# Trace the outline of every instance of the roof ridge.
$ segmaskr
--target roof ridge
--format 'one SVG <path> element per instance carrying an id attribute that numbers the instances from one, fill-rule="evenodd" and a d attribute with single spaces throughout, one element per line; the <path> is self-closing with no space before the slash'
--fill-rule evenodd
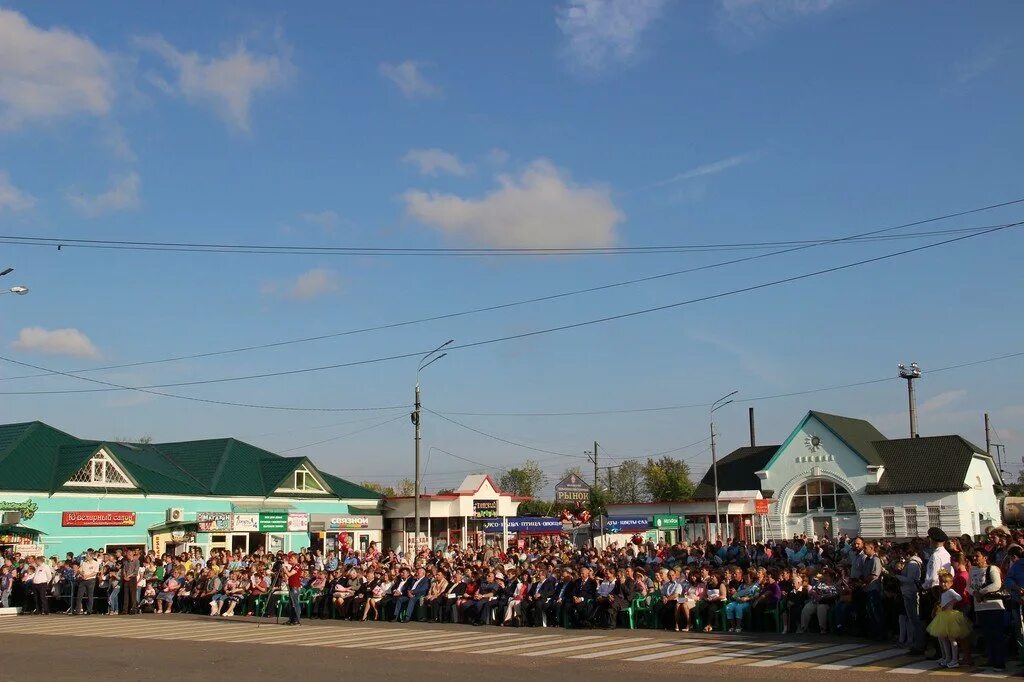
<path id="1" fill-rule="evenodd" d="M 150 443 L 147 447 L 157 452 L 160 456 L 174 467 L 183 472 L 186 476 L 197 484 L 200 490 L 212 493 L 212 488 L 207 490 L 206 486 L 187 469 L 179 464 L 174 458 L 170 457 L 167 453 L 163 452 L 158 445 Z"/>
<path id="2" fill-rule="evenodd" d="M 229 460 L 231 451 L 233 446 L 237 441 L 233 438 L 227 438 L 228 443 L 223 450 L 217 467 L 212 477 L 211 476 L 210 486 L 211 492 L 216 490 L 220 479 L 226 467 L 227 461 Z"/>

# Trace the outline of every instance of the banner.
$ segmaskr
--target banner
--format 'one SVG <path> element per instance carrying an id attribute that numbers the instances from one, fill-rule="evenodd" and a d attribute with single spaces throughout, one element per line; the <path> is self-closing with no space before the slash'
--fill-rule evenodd
<path id="1" fill-rule="evenodd" d="M 369 529 L 370 525 L 369 517 L 365 516 L 339 516 L 330 518 L 326 525 L 326 530 L 348 530 Z"/>
<path id="2" fill-rule="evenodd" d="M 232 517 L 232 530 L 240 532 L 255 532 L 259 531 L 259 515 L 256 513 L 235 513 Z"/>
<path id="3" fill-rule="evenodd" d="M 645 516 L 611 516 L 604 519 L 604 529 L 606 534 L 635 533 L 642 533 L 647 531 L 650 527 L 650 520 Z"/>
<path id="4" fill-rule="evenodd" d="M 498 516 L 498 500 L 473 500 L 473 516 L 476 518 L 494 518 Z"/>
<path id="5" fill-rule="evenodd" d="M 653 520 L 653 524 L 656 529 L 663 530 L 671 530 L 678 529 L 682 526 L 679 514 L 655 514 Z"/>
<path id="6" fill-rule="evenodd" d="M 585 504 L 589 502 L 590 498 L 590 486 L 585 483 L 581 477 L 576 474 L 570 474 L 555 486 L 555 503 Z"/>
<path id="7" fill-rule="evenodd" d="M 287 532 L 288 528 L 288 512 L 259 512 L 259 532 Z"/>
<path id="8" fill-rule="evenodd" d="M 755 499 L 755 513 L 759 515 L 766 515 L 769 513 L 769 509 L 770 505 L 773 500 L 769 499 Z"/>
<path id="9" fill-rule="evenodd" d="M 309 522 L 310 514 L 303 512 L 292 512 L 288 514 L 287 521 L 287 528 L 289 532 L 306 532 L 309 527 Z"/>
<path id="10" fill-rule="evenodd" d="M 23 520 L 27 520 L 32 519 L 35 513 L 38 509 L 38 505 L 29 500 L 22 502 L 12 502 L 0 501 L 0 512 L 4 512 L 11 511 L 20 513 Z"/>
<path id="11" fill-rule="evenodd" d="M 100 511 L 83 511 L 79 512 L 62 512 L 62 527 L 119 527 L 134 526 L 136 522 L 136 512 Z"/>
<path id="12" fill-rule="evenodd" d="M 561 519 L 554 517 L 508 517 L 508 533 L 545 534 L 561 533 L 563 526 Z M 496 534 L 503 532 L 501 519 L 487 520 L 483 526 L 485 532 Z"/>
<path id="13" fill-rule="evenodd" d="M 232 514 L 227 512 L 197 512 L 197 527 L 200 532 L 213 532 L 230 531 L 232 528 Z"/>

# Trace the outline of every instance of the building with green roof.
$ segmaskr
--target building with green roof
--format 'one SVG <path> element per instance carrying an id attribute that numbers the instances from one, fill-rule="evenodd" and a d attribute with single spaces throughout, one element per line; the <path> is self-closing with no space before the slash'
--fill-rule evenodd
<path id="1" fill-rule="evenodd" d="M 254 550 L 259 546 L 272 551 L 293 551 L 312 546 L 330 549 L 343 545 L 358 548 L 381 540 L 383 498 L 377 493 L 320 470 L 307 457 L 284 457 L 233 438 L 159 443 L 123 443 L 82 439 L 38 421 L 0 426 L 0 548 L 13 547 L 24 554 L 75 555 L 88 548 L 136 547 L 176 552 L 191 547 Z"/>

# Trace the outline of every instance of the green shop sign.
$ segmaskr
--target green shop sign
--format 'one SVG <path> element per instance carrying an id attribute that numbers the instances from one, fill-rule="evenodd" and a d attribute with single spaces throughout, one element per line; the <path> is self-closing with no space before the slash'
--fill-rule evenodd
<path id="1" fill-rule="evenodd" d="M 8 502 L 0 501 L 0 512 L 20 512 L 24 520 L 32 519 L 39 506 L 30 500 L 23 502 Z"/>
<path id="2" fill-rule="evenodd" d="M 684 518 L 676 514 L 655 514 L 653 518 L 654 527 L 659 530 L 675 530 L 680 528 L 685 522 Z"/>
<path id="3" fill-rule="evenodd" d="M 288 526 L 288 512 L 259 512 L 259 532 L 287 532 Z"/>

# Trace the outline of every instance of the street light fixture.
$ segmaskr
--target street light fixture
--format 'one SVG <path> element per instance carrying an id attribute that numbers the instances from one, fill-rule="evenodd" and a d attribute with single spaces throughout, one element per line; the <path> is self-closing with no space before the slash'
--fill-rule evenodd
<path id="1" fill-rule="evenodd" d="M 24 295 L 28 293 L 29 289 L 23 286 L 15 286 L 5 291 L 0 293 L 6 294 L 11 293 L 18 295 Z"/>
<path id="2" fill-rule="evenodd" d="M 14 271 L 14 267 L 8 267 L 1 271 L 0 272 L 0 276 L 4 276 Z"/>
<path id="3" fill-rule="evenodd" d="M 739 391 L 735 390 L 718 399 L 712 403 L 710 411 L 711 445 L 713 477 L 714 481 L 715 509 L 716 514 L 715 525 L 715 534 L 720 536 L 720 526 L 719 491 L 717 468 L 717 461 L 715 435 L 714 414 L 717 410 L 733 402 L 732 396 L 736 395 Z"/>
<path id="4" fill-rule="evenodd" d="M 420 511 L 419 507 L 421 482 L 420 476 L 421 416 L 421 397 L 419 375 L 422 370 L 448 354 L 438 352 L 454 342 L 454 338 L 449 340 L 421 357 L 416 373 L 414 410 L 410 416 L 415 428 L 414 514 L 413 559 L 418 551 L 418 540 L 420 529 Z"/>

